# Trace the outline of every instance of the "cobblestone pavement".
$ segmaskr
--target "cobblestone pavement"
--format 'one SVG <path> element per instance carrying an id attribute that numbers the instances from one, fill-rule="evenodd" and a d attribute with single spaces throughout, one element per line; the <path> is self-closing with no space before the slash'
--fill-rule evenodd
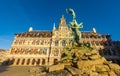
<path id="1" fill-rule="evenodd" d="M 0 76 L 33 76 L 35 75 L 27 71 L 33 66 L 0 66 Z"/>

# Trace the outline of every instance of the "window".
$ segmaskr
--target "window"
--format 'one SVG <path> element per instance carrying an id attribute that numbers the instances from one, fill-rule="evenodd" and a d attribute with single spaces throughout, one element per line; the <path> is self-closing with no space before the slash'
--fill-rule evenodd
<path id="1" fill-rule="evenodd" d="M 22 43 L 23 45 L 25 42 L 25 40 L 23 40 Z"/>
<path id="2" fill-rule="evenodd" d="M 104 46 L 107 46 L 108 44 L 108 42 L 106 41 L 104 41 Z"/>
<path id="3" fill-rule="evenodd" d="M 62 42 L 62 46 L 66 46 L 66 41 L 64 39 Z"/>
<path id="4" fill-rule="evenodd" d="M 42 46 L 44 43 L 44 41 L 42 39 L 40 43 Z"/>
<path id="5" fill-rule="evenodd" d="M 59 40 L 55 41 L 55 46 L 58 46 L 59 42 L 57 41 Z"/>
<path id="6" fill-rule="evenodd" d="M 39 40 L 36 40 L 36 45 L 39 45 Z"/>
<path id="7" fill-rule="evenodd" d="M 21 45 L 22 44 L 22 40 L 19 40 L 19 45 Z"/>
<path id="8" fill-rule="evenodd" d="M 42 49 L 40 47 L 38 50 L 38 54 L 42 54 Z"/>
<path id="9" fill-rule="evenodd" d="M 18 44 L 19 40 L 15 40 L 14 44 Z"/>
<path id="10" fill-rule="evenodd" d="M 49 45 L 49 40 L 44 40 L 45 45 Z"/>
<path id="11" fill-rule="evenodd" d="M 28 50 L 27 48 L 27 53 L 31 53 L 32 50 L 29 48 Z"/>
<path id="12" fill-rule="evenodd" d="M 99 46 L 99 41 L 96 41 L 96 45 Z"/>
<path id="13" fill-rule="evenodd" d="M 45 47 L 43 50 L 43 54 L 47 54 L 47 49 Z"/>
<path id="14" fill-rule="evenodd" d="M 91 41 L 91 44 L 94 45 L 94 42 L 96 41 Z"/>
<path id="15" fill-rule="evenodd" d="M 102 46 L 103 45 L 103 41 L 100 41 L 100 45 Z"/>
<path id="16" fill-rule="evenodd" d="M 59 50 L 57 49 L 55 49 L 54 54 L 54 56 L 58 56 L 59 52 Z"/>
<path id="17" fill-rule="evenodd" d="M 33 40 L 32 43 L 32 45 L 35 45 L 35 40 Z"/>
<path id="18" fill-rule="evenodd" d="M 101 35 L 98 35 L 98 38 L 101 38 Z"/>

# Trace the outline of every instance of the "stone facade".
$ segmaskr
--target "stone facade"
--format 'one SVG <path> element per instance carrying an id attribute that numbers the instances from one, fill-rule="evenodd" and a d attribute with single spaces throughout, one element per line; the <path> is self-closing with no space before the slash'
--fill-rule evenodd
<path id="1" fill-rule="evenodd" d="M 67 27 L 66 21 L 63 15 L 61 19 L 57 29 L 55 26 L 54 26 L 52 31 L 45 31 L 33 30 L 31 27 L 28 32 L 20 33 L 15 34 L 15 37 L 10 49 L 8 57 L 9 63 L 15 65 L 50 65 L 54 64 L 61 59 L 61 53 L 64 47 L 72 45 L 72 33 L 71 29 Z M 108 60 L 114 60 L 114 62 L 119 62 L 120 60 L 119 53 L 120 55 L 120 47 L 119 49 L 120 42 L 113 42 L 110 35 L 101 34 L 96 32 L 94 28 L 92 31 L 82 31 L 82 37 L 81 41 L 84 43 L 90 43 L 90 47 L 91 46 L 95 48 L 99 51 L 101 55 L 105 56 Z"/>

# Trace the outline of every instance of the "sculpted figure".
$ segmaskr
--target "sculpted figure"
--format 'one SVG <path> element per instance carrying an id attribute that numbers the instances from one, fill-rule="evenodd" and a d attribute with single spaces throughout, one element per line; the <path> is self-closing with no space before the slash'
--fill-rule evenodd
<path id="1" fill-rule="evenodd" d="M 67 13 L 70 13 L 72 15 L 73 19 L 71 22 L 70 21 L 68 25 L 70 26 L 70 27 L 72 31 L 72 36 L 73 46 L 74 44 L 79 45 L 80 43 L 81 37 L 81 33 L 80 29 L 83 28 L 83 24 L 82 21 L 79 25 L 76 20 L 76 15 L 73 9 L 69 8 L 71 9 L 66 9 Z"/>

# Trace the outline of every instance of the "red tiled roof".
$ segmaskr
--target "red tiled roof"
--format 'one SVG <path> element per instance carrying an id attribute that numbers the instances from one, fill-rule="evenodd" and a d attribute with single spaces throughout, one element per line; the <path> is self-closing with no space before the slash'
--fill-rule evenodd
<path id="1" fill-rule="evenodd" d="M 6 52 L 6 50 L 2 49 L 0 49 L 0 52 Z"/>
<path id="2" fill-rule="evenodd" d="M 30 32 L 19 33 L 15 35 L 18 37 L 52 37 L 52 32 L 48 31 L 32 31 Z"/>

